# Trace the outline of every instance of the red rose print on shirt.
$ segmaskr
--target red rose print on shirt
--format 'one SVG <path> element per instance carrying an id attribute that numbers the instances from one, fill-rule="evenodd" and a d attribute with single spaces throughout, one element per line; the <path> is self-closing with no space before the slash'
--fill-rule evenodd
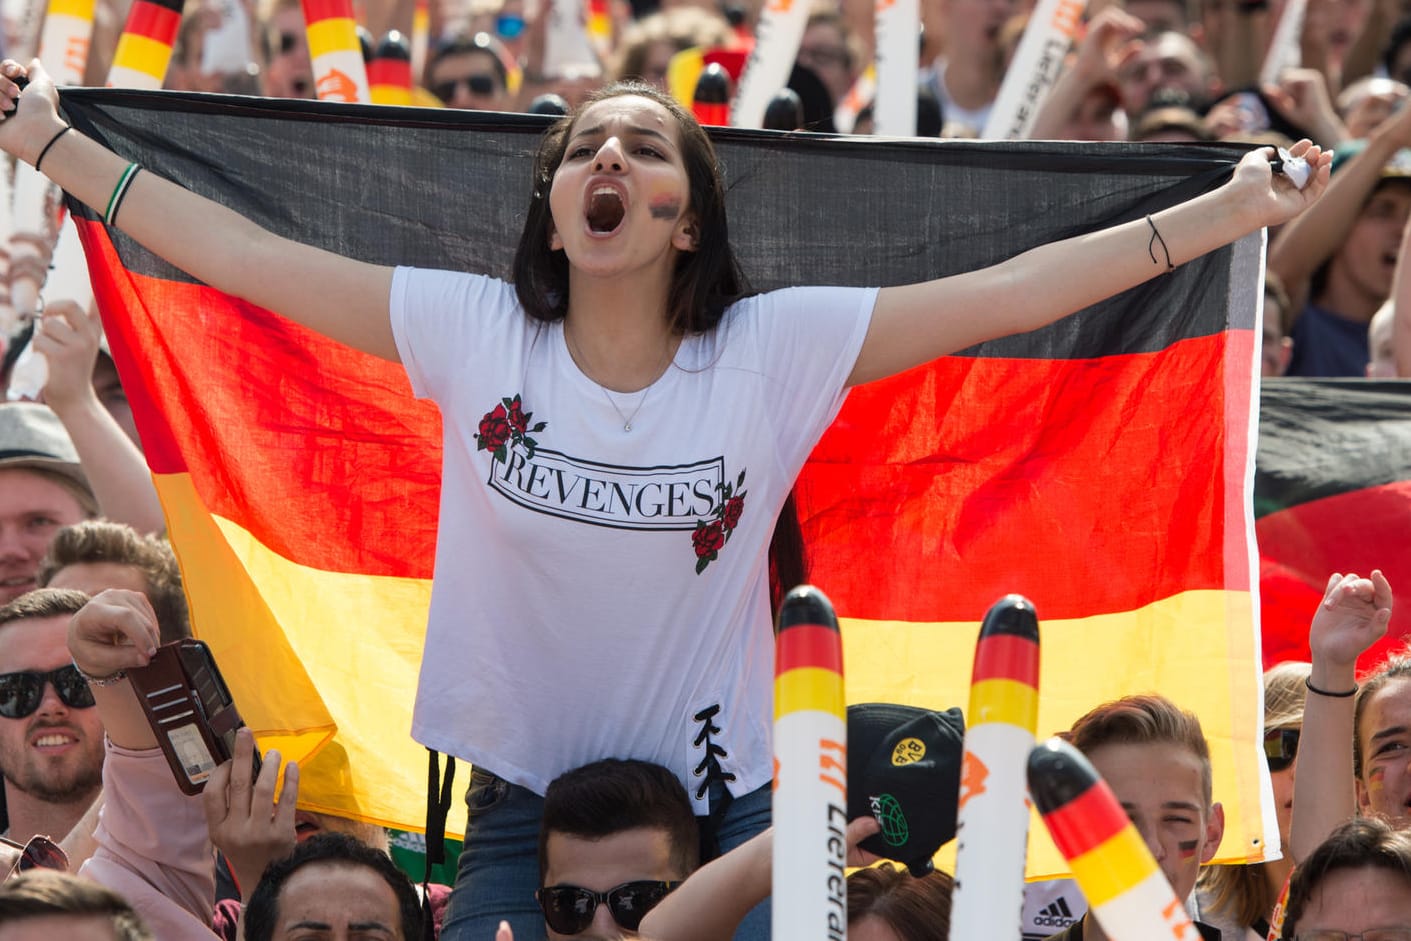
<path id="1" fill-rule="evenodd" d="M 692 542 L 696 557 L 696 573 L 701 575 L 711 562 L 717 559 L 720 551 L 728 542 L 739 522 L 745 506 L 746 491 L 742 489 L 746 474 L 742 470 L 734 483 L 724 482 L 717 484 L 720 497 L 709 520 L 699 520 L 692 534 Z"/>
<path id="2" fill-rule="evenodd" d="M 502 462 L 506 460 L 508 452 L 516 448 L 524 448 L 526 458 L 532 458 L 539 443 L 530 435 L 543 431 L 547 426 L 547 422 L 540 422 L 531 426 L 532 412 L 524 412 L 520 395 L 504 399 L 481 418 L 478 428 L 478 433 L 473 436 L 477 442 L 477 450 L 490 450 L 495 459 Z"/>

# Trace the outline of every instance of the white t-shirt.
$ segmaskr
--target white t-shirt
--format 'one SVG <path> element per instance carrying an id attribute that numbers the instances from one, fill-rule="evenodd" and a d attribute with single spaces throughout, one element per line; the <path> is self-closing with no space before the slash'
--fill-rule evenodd
<path id="1" fill-rule="evenodd" d="M 541 324 L 525 316 L 510 284 L 477 275 L 399 268 L 392 279 L 391 320 L 398 349 L 416 395 L 435 399 L 443 415 L 445 450 L 435 577 L 412 733 L 427 746 L 468 760 L 541 794 L 556 775 L 603 757 L 650 759 L 676 772 L 703 813 L 704 798 L 696 791 L 712 753 L 738 796 L 771 778 L 773 641 L 768 603 L 767 553 L 776 515 L 813 446 L 839 409 L 875 303 L 876 289 L 794 288 L 748 298 L 731 307 L 716 332 L 684 339 L 673 363 L 651 387 L 634 394 L 608 393 L 579 370 L 566 349 L 561 323 Z"/>

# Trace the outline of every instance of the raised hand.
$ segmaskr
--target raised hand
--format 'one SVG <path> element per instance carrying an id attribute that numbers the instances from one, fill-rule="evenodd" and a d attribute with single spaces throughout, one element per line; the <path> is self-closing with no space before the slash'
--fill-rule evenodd
<path id="1" fill-rule="evenodd" d="M 1323 150 L 1305 138 L 1288 149 L 1292 156 L 1302 158 L 1308 162 L 1311 174 L 1305 188 L 1298 189 L 1285 174 L 1273 172 L 1271 162 L 1276 156 L 1273 148 L 1261 148 L 1248 152 L 1237 166 L 1230 186 L 1235 197 L 1246 201 L 1260 225 L 1273 226 L 1286 222 L 1314 203 L 1327 187 L 1331 170 L 1332 150 Z"/>
<path id="2" fill-rule="evenodd" d="M 1369 579 L 1353 574 L 1335 574 L 1330 577 L 1324 597 L 1311 623 L 1309 641 L 1315 664 L 1325 664 L 1331 667 L 1349 669 L 1355 665 L 1357 657 L 1385 634 L 1391 613 L 1393 597 L 1391 587 L 1380 570 L 1373 570 Z"/>
<path id="3" fill-rule="evenodd" d="M 71 657 L 82 672 L 91 676 L 106 677 L 128 669 L 147 665 L 160 642 L 160 635 L 156 616 L 146 596 L 142 593 L 121 589 L 110 589 L 97 594 L 69 622 L 67 641 Z"/>
<path id="4" fill-rule="evenodd" d="M 296 844 L 295 816 L 299 776 L 297 764 L 291 762 L 286 765 L 282 791 L 276 800 L 275 790 L 281 762 L 280 753 L 272 750 L 267 754 L 257 777 L 251 781 L 255 744 L 250 729 L 243 728 L 238 731 L 232 759 L 218 766 L 207 781 L 203 796 L 210 840 L 227 858 L 241 891 L 248 896 L 268 865 L 293 851 Z"/>
<path id="5" fill-rule="evenodd" d="M 48 377 L 43 390 L 43 401 L 60 414 L 68 407 L 78 404 L 95 395 L 92 386 L 92 373 L 100 347 L 102 329 L 100 321 L 72 300 L 60 300 L 47 305 L 37 324 L 33 341 L 34 349 L 46 357 L 48 364 Z"/>

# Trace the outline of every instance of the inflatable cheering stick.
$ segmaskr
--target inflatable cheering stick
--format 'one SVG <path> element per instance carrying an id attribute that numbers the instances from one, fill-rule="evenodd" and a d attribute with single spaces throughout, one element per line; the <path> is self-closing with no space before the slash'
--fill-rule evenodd
<path id="1" fill-rule="evenodd" d="M 407 105 L 412 104 L 412 54 L 410 44 L 399 30 L 390 30 L 376 46 L 371 60 L 367 66 L 367 74 L 372 102 L 376 104 Z"/>
<path id="2" fill-rule="evenodd" d="M 1040 653 L 1038 623 L 1034 607 L 1024 596 L 1007 595 L 989 610 L 980 629 L 972 673 L 957 818 L 957 860 L 950 937 L 957 940 L 991 936 L 1022 934 L 1023 885 L 1029 822 L 1025 783 L 1025 766 L 1036 739 Z"/>
<path id="3" fill-rule="evenodd" d="M 161 89 L 167 72 L 181 19 L 183 5 L 181 0 L 135 0 L 129 11 L 126 23 L 118 42 L 107 80 L 107 86 L 152 89 Z"/>
<path id="4" fill-rule="evenodd" d="M 846 845 L 847 801 L 846 708 L 843 680 L 841 637 L 832 604 L 817 588 L 801 585 L 788 593 L 779 612 L 776 647 L 773 826 L 774 832 L 772 917 L 774 936 L 799 941 L 842 941 L 846 935 Z"/>
<path id="5" fill-rule="evenodd" d="M 729 126 L 729 104 L 732 90 L 730 78 L 724 67 L 716 62 L 705 66 L 698 79 L 695 89 L 692 108 L 694 115 L 702 126 Z"/>
<path id="6" fill-rule="evenodd" d="M 1113 941 L 1200 941 L 1200 936 L 1145 843 L 1112 792 L 1085 757 L 1072 746 L 1056 738 L 1034 748 L 1027 763 L 1030 792 L 1058 848 L 1062 852 L 1103 931 Z"/>

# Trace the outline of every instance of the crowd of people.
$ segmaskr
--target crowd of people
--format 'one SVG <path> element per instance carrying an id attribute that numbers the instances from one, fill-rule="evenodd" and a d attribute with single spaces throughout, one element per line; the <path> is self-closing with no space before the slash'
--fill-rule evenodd
<path id="1" fill-rule="evenodd" d="M 1223 187 L 1135 222 L 1040 247 L 991 268 L 915 285 L 749 292 L 726 237 L 724 188 L 707 134 L 677 99 L 691 51 L 730 51 L 743 64 L 762 9 L 720 3 L 608 4 L 577 62 L 554 56 L 546 43 L 551 7 L 481 0 L 435 4 L 413 101 L 439 107 L 563 114 L 542 142 L 512 283 L 462 273 L 376 266 L 289 242 L 126 161 L 66 126 L 44 69 L 6 59 L 0 66 L 0 149 L 42 172 L 144 246 L 206 283 L 406 369 L 413 388 L 446 415 L 442 524 L 414 738 L 472 763 L 467 841 L 452 888 L 397 869 L 382 827 L 298 809 L 299 769 L 240 733 L 197 797 L 179 788 L 131 678 L 159 648 L 193 633 L 177 563 L 97 310 L 58 300 L 5 341 L 0 389 L 27 343 L 48 362 L 40 401 L 0 404 L 0 774 L 4 796 L 0 937 L 343 939 L 770 938 L 770 717 L 772 713 L 771 571 L 793 571 L 772 550 L 792 480 L 850 389 L 992 338 L 1035 329 L 1261 228 L 1269 230 L 1261 366 L 1264 376 L 1411 377 L 1411 107 L 1411 21 L 1397 0 L 1309 0 L 1298 46 L 1303 65 L 1259 82 L 1283 5 L 1265 0 L 1139 0 L 1093 4 L 1030 136 L 1073 141 L 1245 142 L 1253 147 Z M 1224 828 L 1206 741 L 1190 705 L 1144 691 L 1097 707 L 1063 733 L 1110 784 L 1205 939 L 1265 938 L 1283 914 L 1282 938 L 1411 939 L 1411 660 L 1394 659 L 1358 681 L 1356 659 L 1388 630 L 1392 586 L 1374 573 L 1333 575 L 1310 624 L 1311 663 L 1268 665 L 1264 746 L 1284 854 L 1255 866 L 1212 866 Z M 552 415 L 557 447 L 623 468 L 676 466 L 707 452 L 750 472 L 749 501 L 726 502 L 733 547 L 682 577 L 657 533 L 541 518 L 490 494 L 482 464 L 494 449 L 481 402 L 505 401 L 505 421 Z M 197 0 L 185 11 L 166 84 L 173 89 L 313 98 L 317 87 L 300 3 L 214 6 Z M 975 138 L 988 120 L 1029 12 L 1013 0 L 923 2 L 917 134 Z M 813 10 L 790 79 L 799 130 L 862 133 L 873 125 L 874 7 L 846 0 Z M 946 939 L 953 879 L 908 855 L 880 862 L 877 820 L 863 812 L 848 827 L 849 932 L 865 941 Z M 1024 938 L 1107 938 L 1069 883 L 1030 886 Z M 566 606 L 621 679 L 607 688 L 576 668 L 549 629 Z M 614 572 L 649 572 L 657 590 L 624 615 Z M 555 574 L 538 592 L 501 599 L 529 556 Z M 412 10 L 364 10 L 367 53 Z M 1310 164 L 1305 188 L 1270 167 L 1277 146 Z M 953 803 L 959 738 L 935 775 Z M 953 805 L 924 848 L 926 858 L 954 834 Z M 768 413 L 775 421 L 752 428 L 710 417 Z M 90 73 L 112 59 L 97 29 Z M 236 56 L 229 55 L 231 22 L 249 22 Z M 467 597 L 484 616 L 467 624 Z"/>

